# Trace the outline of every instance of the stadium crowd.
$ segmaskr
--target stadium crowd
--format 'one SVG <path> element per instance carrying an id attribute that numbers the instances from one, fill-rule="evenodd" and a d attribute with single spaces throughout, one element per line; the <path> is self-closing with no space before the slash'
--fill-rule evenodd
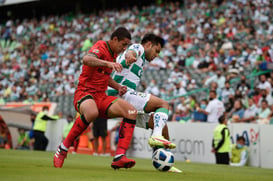
<path id="1" fill-rule="evenodd" d="M 140 8 L 134 7 L 130 9 L 108 10 L 95 14 L 66 14 L 59 16 L 49 16 L 38 19 L 9 20 L 0 27 L 0 104 L 13 101 L 29 103 L 53 100 L 56 97 L 65 95 L 72 96 L 81 70 L 81 60 L 83 56 L 96 41 L 100 39 L 108 40 L 112 30 L 121 25 L 129 28 L 132 34 L 133 42 L 138 42 L 145 33 L 151 32 L 161 35 L 165 41 L 165 46 L 161 53 L 160 58 L 156 58 L 150 65 L 146 64 L 143 83 L 139 90 L 152 93 L 169 101 L 173 109 L 170 121 L 206 121 L 206 115 L 202 115 L 199 109 L 205 109 L 208 103 L 206 90 L 192 94 L 190 92 L 201 89 L 215 90 L 218 97 L 225 106 L 230 122 L 251 122 L 269 124 L 273 116 L 273 101 L 272 97 L 273 73 L 269 72 L 260 75 L 261 70 L 267 69 L 273 61 L 273 22 L 272 1 L 266 0 L 255 0 L 251 1 L 243 0 L 225 0 L 220 5 L 202 0 L 183 5 L 179 2 L 164 4 L 156 4 Z M 160 73 L 151 76 L 152 71 Z M 206 96 L 200 96 L 203 92 Z"/>

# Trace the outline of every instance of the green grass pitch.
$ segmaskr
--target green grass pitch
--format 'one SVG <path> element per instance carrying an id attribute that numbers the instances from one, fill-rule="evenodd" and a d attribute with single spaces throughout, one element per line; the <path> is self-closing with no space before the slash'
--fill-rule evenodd
<path id="1" fill-rule="evenodd" d="M 183 173 L 177 173 L 159 172 L 152 167 L 151 160 L 147 159 L 141 159 L 137 158 L 135 167 L 130 169 L 125 169 L 113 170 L 110 166 L 113 157 L 103 157 L 77 154 L 77 155 L 69 154 L 64 164 L 63 168 L 59 169 L 54 168 L 52 163 L 54 152 L 23 151 L 11 150 L 0 150 L 0 180 L 4 181 L 67 181 L 124 181 L 172 181 L 176 180 L 183 181 L 252 181 L 273 181 L 273 169 L 265 169 L 250 167 L 241 167 L 243 168 L 211 164 L 176 162 L 175 166 L 183 170 Z"/>

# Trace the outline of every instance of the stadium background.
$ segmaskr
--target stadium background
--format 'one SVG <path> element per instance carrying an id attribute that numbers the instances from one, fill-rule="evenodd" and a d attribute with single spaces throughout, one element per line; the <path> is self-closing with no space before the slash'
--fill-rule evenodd
<path id="1" fill-rule="evenodd" d="M 18 18 L 20 19 L 37 17 L 38 18 L 49 15 L 60 15 L 71 12 L 76 13 L 82 12 L 83 13 L 90 13 L 90 12 L 98 14 L 101 12 L 99 11 L 111 8 L 117 8 L 118 10 L 123 8 L 127 8 L 133 5 L 136 5 L 140 7 L 140 10 L 144 5 L 148 5 L 152 3 L 156 3 L 159 1 L 133 1 L 135 0 L 129 1 L 99 1 L 90 3 L 90 1 L 47 1 L 43 0 L 38 2 L 30 2 L 30 3 L 7 6 L 0 7 L 0 22 L 4 24 L 7 20 L 12 19 L 14 20 Z M 59 97 L 52 98 L 51 102 L 52 101 L 60 103 L 57 107 L 59 109 L 55 112 L 61 111 L 66 114 L 72 112 L 74 108 L 70 103 L 72 98 L 71 96 L 59 96 Z M 170 74 L 171 70 L 151 70 L 146 74 L 144 78 L 149 77 L 146 81 L 148 82 L 152 79 L 158 76 L 158 74 L 162 76 Z M 245 67 L 247 71 L 245 72 L 247 76 L 251 73 L 253 67 Z M 182 9 L 186 3 L 191 3 L 188 1 L 180 1 Z M 205 90 L 201 97 L 206 97 L 206 92 Z M 257 75 L 255 75 L 255 79 L 256 83 L 258 82 Z M 211 1 L 214 3 L 221 3 L 221 1 Z M 201 81 L 199 80 L 198 84 L 202 86 Z M 168 1 L 164 1 L 164 3 L 168 3 Z M 264 45 L 260 45 L 261 49 Z M 191 70 L 186 70 L 191 73 Z M 158 79 L 159 82 L 162 79 Z"/>
<path id="2" fill-rule="evenodd" d="M 128 8 L 134 6 L 143 7 L 141 6 L 149 5 L 158 1 L 159 0 L 132 0 L 128 1 L 124 0 L 98 0 L 94 1 L 86 0 L 38 0 L 40 1 L 29 2 L 21 4 L 15 4 L 7 6 L 1 6 L 0 2 L 0 19 L 2 22 L 11 17 L 14 18 L 20 18 L 20 19 L 36 17 L 40 17 L 44 15 L 50 15 L 55 14 L 59 15 L 70 12 L 75 13 L 81 12 L 84 13 L 97 13 L 106 9 L 111 9 L 115 8 L 117 9 Z M 163 2 L 170 2 L 175 0 L 166 0 Z"/>

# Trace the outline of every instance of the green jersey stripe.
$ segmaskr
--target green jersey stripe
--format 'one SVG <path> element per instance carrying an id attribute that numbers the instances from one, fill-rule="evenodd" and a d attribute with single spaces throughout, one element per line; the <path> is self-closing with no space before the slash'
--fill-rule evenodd
<path id="1" fill-rule="evenodd" d="M 131 80 L 126 79 L 122 84 L 122 85 L 127 86 L 127 87 L 132 89 L 135 90 L 136 90 L 136 84 L 135 83 L 130 81 Z"/>
<path id="2" fill-rule="evenodd" d="M 123 80 L 124 76 L 116 75 L 115 75 L 113 79 L 118 83 L 122 83 L 120 82 Z"/>
<path id="3" fill-rule="evenodd" d="M 128 69 L 129 67 L 130 66 L 126 65 L 126 60 L 122 60 L 120 64 L 124 67 L 122 68 L 124 68 Z"/>
<path id="4" fill-rule="evenodd" d="M 142 74 L 142 67 L 138 66 L 137 64 L 133 64 L 133 65 L 130 71 L 136 75 L 136 76 L 140 78 Z"/>

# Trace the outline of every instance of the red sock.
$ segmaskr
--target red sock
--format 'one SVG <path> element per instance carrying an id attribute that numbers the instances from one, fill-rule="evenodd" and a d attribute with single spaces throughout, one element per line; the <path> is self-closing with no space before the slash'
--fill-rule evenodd
<path id="1" fill-rule="evenodd" d="M 67 148 L 71 147 L 70 146 L 77 137 L 80 136 L 83 131 L 87 128 L 89 124 L 86 120 L 82 114 L 81 116 L 80 116 L 76 119 L 74 124 L 71 129 L 68 135 L 63 142 L 63 145 Z"/>
<path id="2" fill-rule="evenodd" d="M 124 118 L 120 126 L 119 134 L 119 138 L 116 153 L 116 155 L 123 154 L 126 152 L 130 144 L 133 134 L 136 122 L 135 120 L 126 119 Z"/>
<path id="3" fill-rule="evenodd" d="M 73 143 L 74 151 L 75 152 L 77 152 L 78 147 L 79 143 L 79 139 L 75 139 Z"/>

